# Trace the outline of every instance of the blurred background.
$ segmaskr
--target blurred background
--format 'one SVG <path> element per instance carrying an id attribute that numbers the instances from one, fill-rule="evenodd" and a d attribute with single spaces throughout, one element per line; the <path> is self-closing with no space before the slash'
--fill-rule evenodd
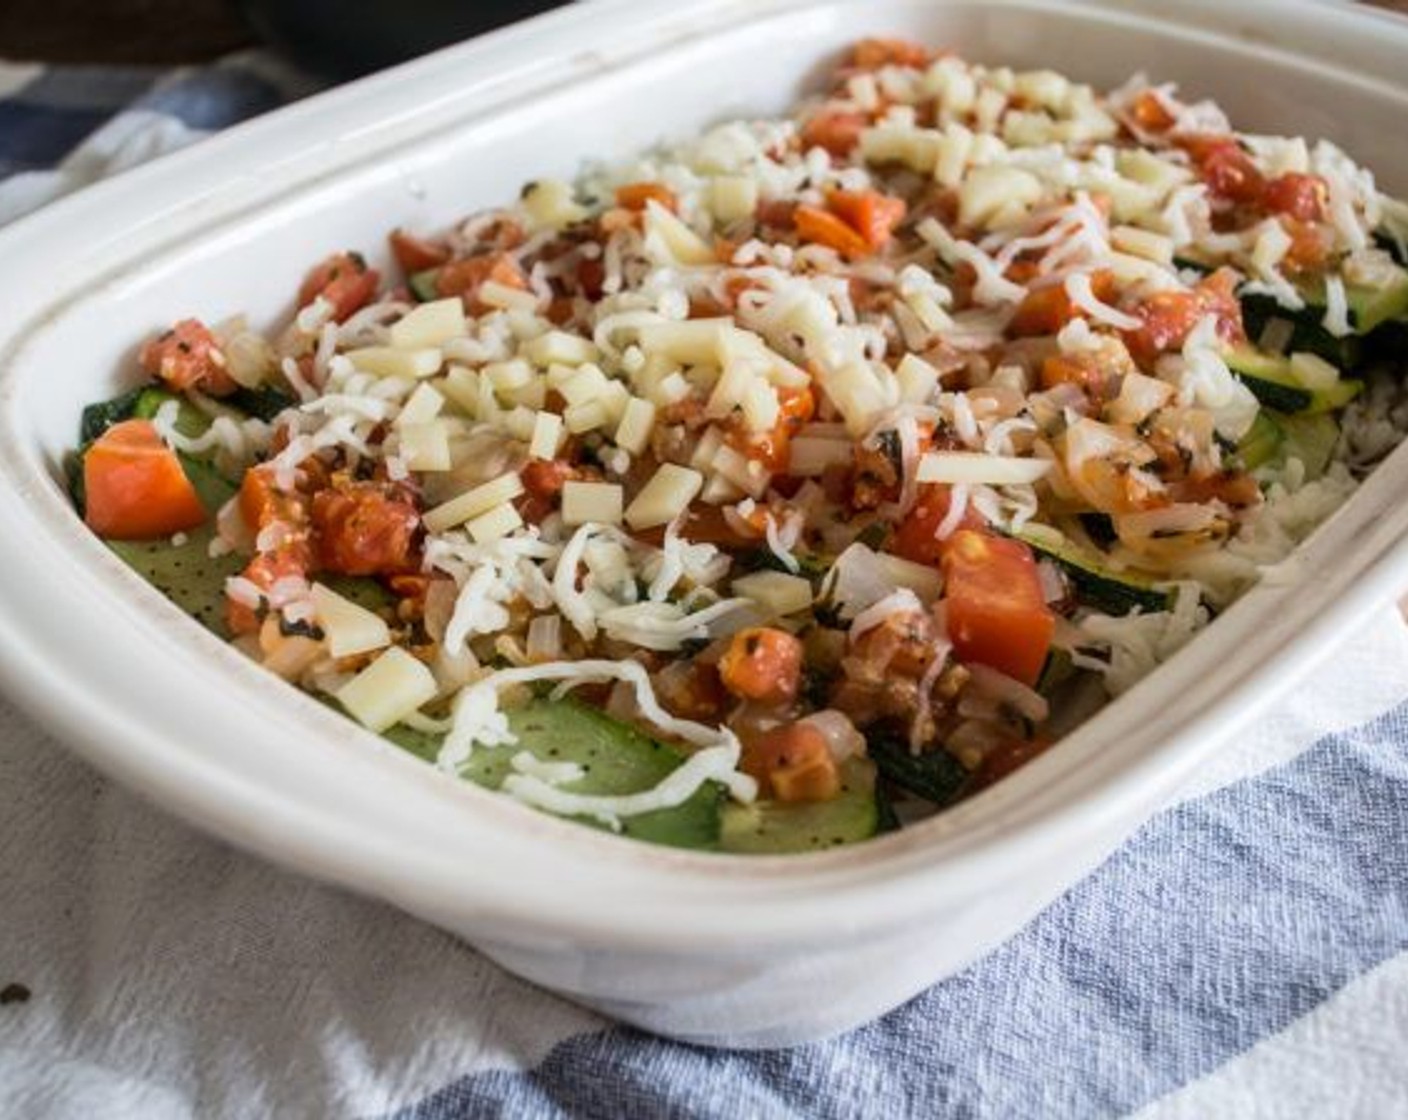
<path id="1" fill-rule="evenodd" d="M 306 72 L 324 79 L 344 79 L 377 69 L 555 6 L 562 0 L 321 0 L 0 0 L 0 54 L 10 59 L 73 64 L 121 64 L 168 65 L 204 62 L 236 50 L 268 43 Z M 1408 12 L 1408 0 L 1366 0 L 1381 7 Z"/>
<path id="2" fill-rule="evenodd" d="M 393 3 L 327 0 L 0 0 L 0 55 L 11 59 L 71 64 L 130 64 L 167 65 L 204 62 L 242 48 L 270 43 L 303 68 L 328 79 L 346 78 L 374 70 L 558 5 L 563 0 L 397 0 Z"/>

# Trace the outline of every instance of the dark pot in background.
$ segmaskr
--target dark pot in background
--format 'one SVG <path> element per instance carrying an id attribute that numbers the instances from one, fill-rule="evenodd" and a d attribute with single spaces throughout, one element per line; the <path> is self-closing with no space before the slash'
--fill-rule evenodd
<path id="1" fill-rule="evenodd" d="M 239 0 L 239 7 L 260 35 L 305 69 L 329 78 L 348 78 L 383 68 L 492 29 L 561 5 L 561 0 L 366 0 Z"/>

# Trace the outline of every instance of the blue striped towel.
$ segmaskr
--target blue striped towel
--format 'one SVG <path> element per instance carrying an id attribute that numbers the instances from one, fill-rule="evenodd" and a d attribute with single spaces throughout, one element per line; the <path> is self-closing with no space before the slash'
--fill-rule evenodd
<path id="1" fill-rule="evenodd" d="M 1389 607 L 1377 624 L 1328 656 L 1318 678 L 1236 747 L 1217 758 L 1113 857 L 1001 948 L 877 1022 L 830 1042 L 761 1054 L 708 1051 L 631 1032 L 516 980 L 450 937 L 394 911 L 271 868 L 191 831 L 88 770 L 2 701 L 0 708 L 0 1096 L 0 1116 L 220 1115 L 575 1116 L 1391 1117 L 1408 1114 L 1408 627 Z M 310 86 L 255 53 L 189 72 L 0 66 L 0 221 L 306 91 Z"/>

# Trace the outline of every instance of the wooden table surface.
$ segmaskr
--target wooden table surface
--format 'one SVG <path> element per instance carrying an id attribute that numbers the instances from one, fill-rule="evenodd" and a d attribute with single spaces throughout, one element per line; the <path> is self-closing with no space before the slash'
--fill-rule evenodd
<path id="1" fill-rule="evenodd" d="M 233 0 L 0 0 L 0 57 L 62 63 L 143 63 L 165 65 L 204 61 L 254 43 L 256 37 L 240 15 Z M 1372 5 L 1408 13 L 1408 0 L 1364 0 Z"/>

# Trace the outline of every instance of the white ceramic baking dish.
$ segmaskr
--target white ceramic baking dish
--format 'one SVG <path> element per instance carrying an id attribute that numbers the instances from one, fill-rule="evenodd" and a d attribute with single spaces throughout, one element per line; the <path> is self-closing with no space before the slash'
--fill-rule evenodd
<path id="1" fill-rule="evenodd" d="M 279 317 L 292 278 L 330 249 L 356 245 L 376 255 L 391 225 L 428 228 L 505 197 L 540 173 L 570 174 L 583 159 L 621 154 L 731 115 L 782 111 L 848 40 L 868 32 L 905 34 L 1018 66 L 1053 66 L 1085 80 L 1113 85 L 1139 67 L 1221 100 L 1246 128 L 1332 136 L 1401 193 L 1408 185 L 1408 92 L 1393 84 L 1408 53 L 1408 23 L 1335 4 L 1179 3 L 1177 27 L 1144 5 L 1101 3 L 742 0 L 656 4 L 612 0 L 574 7 L 300 104 L 60 203 L 0 233 L 0 623 L 4 687 L 99 767 L 198 825 L 275 861 L 388 900 L 466 938 L 511 970 L 634 1024 L 703 1043 L 765 1046 L 808 1040 L 873 1018 L 996 944 L 1106 855 L 1177 783 L 1313 668 L 1322 650 L 1408 583 L 1408 457 L 1397 453 L 1295 558 L 1156 674 L 1016 776 L 943 816 L 859 847 L 806 857 L 753 859 L 664 851 L 558 821 L 438 774 L 294 692 L 200 630 L 112 558 L 71 512 L 58 471 L 83 403 L 112 393 L 144 335 L 178 315 Z"/>

